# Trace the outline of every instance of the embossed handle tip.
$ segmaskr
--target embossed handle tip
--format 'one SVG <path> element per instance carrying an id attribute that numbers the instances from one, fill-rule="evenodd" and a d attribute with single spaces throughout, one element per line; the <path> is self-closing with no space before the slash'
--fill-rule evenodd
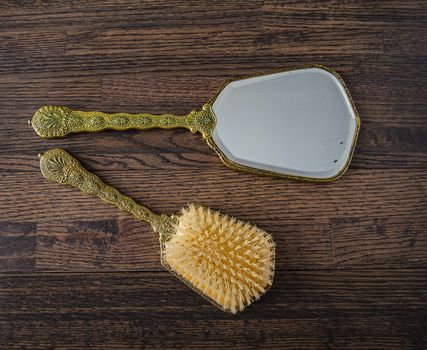
<path id="1" fill-rule="evenodd" d="M 39 136 L 46 138 L 51 138 L 64 136 L 73 131 L 73 128 L 76 132 L 79 129 L 78 120 L 73 118 L 67 118 L 71 115 L 72 110 L 66 107 L 52 106 L 44 106 L 39 109 L 34 115 L 29 123 L 34 129 Z"/>
<path id="2" fill-rule="evenodd" d="M 40 160 L 40 167 L 42 175 L 47 179 L 53 181 L 61 183 L 65 183 L 68 175 L 71 168 L 76 166 L 80 166 L 79 162 L 67 152 L 61 149 L 51 149 L 46 152 L 38 155 Z"/>

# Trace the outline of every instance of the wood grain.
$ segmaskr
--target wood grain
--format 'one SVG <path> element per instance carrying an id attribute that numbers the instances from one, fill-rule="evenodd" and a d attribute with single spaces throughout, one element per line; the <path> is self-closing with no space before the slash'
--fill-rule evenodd
<path id="1" fill-rule="evenodd" d="M 189 4 L 181 1 L 52 1 L 0 1 L 0 348 L 117 349 L 147 348 L 322 349 L 423 349 L 427 341 L 425 337 L 427 306 L 427 102 L 425 94 L 427 64 L 426 53 L 427 11 L 426 1 L 333 0 L 297 1 L 200 1 Z M 341 73 L 354 99 L 363 124 L 350 170 L 339 180 L 328 184 L 312 184 L 241 173 L 225 168 L 200 137 L 183 130 L 154 130 L 71 135 L 63 139 L 42 140 L 26 123 L 40 106 L 52 104 L 87 110 L 185 114 L 209 100 L 223 80 L 259 71 L 308 63 L 321 63 Z M 217 310 L 166 272 L 160 264 L 158 239 L 149 227 L 97 199 L 47 181 L 40 176 L 37 154 L 53 147 L 63 147 L 80 159 L 89 170 L 159 213 L 174 213 L 190 202 L 207 205 L 250 222 L 273 234 L 277 247 L 277 273 L 272 289 L 248 310 L 233 317 Z"/>
<path id="2" fill-rule="evenodd" d="M 129 348 L 152 347 L 170 348 L 231 347 L 238 349 L 257 348 L 261 343 L 263 348 L 292 349 L 296 347 L 313 348 L 366 348 L 368 336 L 369 347 L 400 349 L 404 347 L 422 348 L 425 337 L 426 322 L 418 316 L 427 311 L 425 271 L 419 270 L 384 270 L 354 271 L 290 271 L 277 273 L 273 287 L 267 297 L 255 303 L 239 316 L 228 315 L 212 307 L 196 294 L 192 293 L 168 273 L 130 273 L 15 275 L 2 276 L 3 288 L 0 292 L 0 321 L 3 331 L 0 335 L 1 343 L 12 349 L 18 344 L 24 346 L 79 348 L 94 344 L 99 348 Z M 9 289 L 16 292 L 11 296 Z"/>

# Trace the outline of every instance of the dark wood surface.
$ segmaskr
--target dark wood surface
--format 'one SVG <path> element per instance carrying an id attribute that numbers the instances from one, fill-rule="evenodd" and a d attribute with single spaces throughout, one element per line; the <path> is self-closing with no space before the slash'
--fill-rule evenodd
<path id="1" fill-rule="evenodd" d="M 425 349 L 427 328 L 427 6 L 425 1 L 200 1 L 188 3 L 180 1 L 1 1 L 0 6 L 0 348 L 90 348 L 107 349 L 155 347 L 255 349 Z M 206 102 L 224 79 L 259 71 L 305 63 L 322 63 L 339 72 L 345 79 L 361 116 L 362 127 L 353 162 L 344 177 L 330 184 L 315 184 L 243 174 L 224 167 L 200 137 L 183 130 L 154 130 L 72 135 L 64 139 L 42 140 L 25 124 L 39 106 L 51 104 L 66 105 L 76 109 L 118 112 L 186 113 Z M 88 168 L 157 212 L 173 213 L 189 202 L 207 205 L 255 224 L 272 234 L 277 244 L 277 272 L 272 290 L 241 314 L 233 316 L 218 311 L 160 267 L 158 241 L 150 227 L 89 196 L 43 179 L 39 173 L 37 154 L 58 145 L 77 155 Z"/>

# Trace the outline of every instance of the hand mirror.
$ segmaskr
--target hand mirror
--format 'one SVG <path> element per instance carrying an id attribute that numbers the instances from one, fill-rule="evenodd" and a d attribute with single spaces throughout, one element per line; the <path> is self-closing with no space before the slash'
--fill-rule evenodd
<path id="1" fill-rule="evenodd" d="M 187 116 L 163 115 L 89 112 L 75 111 L 66 107 L 46 106 L 39 109 L 29 123 L 41 137 L 58 137 L 77 132 L 95 132 L 107 129 L 124 130 L 128 129 L 175 128 L 186 128 L 193 132 L 200 132 L 209 145 L 226 165 L 232 168 L 261 174 L 317 181 L 326 181 L 335 179 L 344 173 L 350 162 L 360 125 L 360 120 L 350 95 L 342 79 L 336 72 L 319 65 L 310 65 L 249 76 L 225 82 L 213 98 L 199 110 L 193 110 Z"/>

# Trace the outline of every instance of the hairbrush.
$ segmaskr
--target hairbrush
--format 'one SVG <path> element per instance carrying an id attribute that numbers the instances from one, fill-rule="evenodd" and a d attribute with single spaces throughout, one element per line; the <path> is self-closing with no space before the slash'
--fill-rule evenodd
<path id="1" fill-rule="evenodd" d="M 157 214 L 105 183 L 97 176 L 87 171 L 73 156 L 61 149 L 51 149 L 40 156 L 40 167 L 43 176 L 49 180 L 73 186 L 84 192 L 97 196 L 107 203 L 114 204 L 120 209 L 130 213 L 140 220 L 148 222 L 159 235 L 161 260 L 162 265 L 188 286 L 224 311 L 235 313 L 242 310 L 266 292 L 272 283 L 274 274 L 275 254 L 275 245 L 271 236 L 264 231 L 250 224 L 202 206 L 191 204 L 184 208 L 176 215 Z"/>

